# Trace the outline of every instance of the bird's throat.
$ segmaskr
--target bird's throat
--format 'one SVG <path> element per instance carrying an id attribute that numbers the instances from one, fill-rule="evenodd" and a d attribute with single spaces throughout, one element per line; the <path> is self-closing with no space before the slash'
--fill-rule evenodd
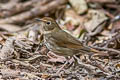
<path id="1" fill-rule="evenodd" d="M 52 30 L 50 31 L 44 31 L 44 34 L 49 34 L 53 31 Z"/>
<path id="2" fill-rule="evenodd" d="M 47 34 L 53 33 L 57 31 L 58 31 L 55 27 L 53 30 L 45 31 L 42 33 Z"/>

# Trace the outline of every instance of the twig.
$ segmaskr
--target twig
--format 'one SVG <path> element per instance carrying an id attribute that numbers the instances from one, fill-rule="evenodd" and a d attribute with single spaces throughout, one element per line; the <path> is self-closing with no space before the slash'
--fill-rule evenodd
<path id="1" fill-rule="evenodd" d="M 24 21 L 37 16 L 40 15 L 44 14 L 45 13 L 53 10 L 57 8 L 63 4 L 64 4 L 69 0 L 55 0 L 43 6 L 36 7 L 32 9 L 29 11 L 22 13 L 18 15 L 7 18 L 3 19 L 0 20 L 0 23 L 13 23 L 24 22 Z"/>
<path id="2" fill-rule="evenodd" d="M 87 0 L 87 2 L 93 2 L 96 3 L 94 2 L 101 3 L 115 3 L 117 1 L 113 0 Z"/>
<path id="3" fill-rule="evenodd" d="M 40 6 L 48 1 L 49 0 L 42 0 L 44 1 L 36 0 L 30 0 L 32 1 L 28 1 L 23 3 L 17 3 L 13 5 L 11 3 L 12 7 L 11 5 L 10 8 L 7 4 L 5 5 L 9 7 L 7 7 L 6 6 L 6 10 L 1 12 L 0 15 L 1 13 L 0 17 L 6 17 L 7 15 L 7 17 L 10 16 L 14 15 L 14 14 L 18 13 L 29 10 L 30 9 L 34 7 L 34 4 L 38 3 L 37 4 L 39 3 L 39 7 Z"/>
<path id="4" fill-rule="evenodd" d="M 30 58 L 26 59 L 23 60 L 26 61 L 32 61 L 41 57 L 48 57 L 44 55 L 35 55 Z"/>
<path id="5" fill-rule="evenodd" d="M 34 70 L 38 70 L 36 68 L 27 62 L 25 62 L 13 59 L 12 62 L 17 63 L 18 63 L 23 66 L 34 69 Z"/>
<path id="6" fill-rule="evenodd" d="M 114 37 L 107 41 L 105 47 L 107 47 L 110 43 L 111 42 L 115 40 L 120 38 L 120 34 L 119 34 L 115 36 Z"/>
<path id="7" fill-rule="evenodd" d="M 77 61 L 79 65 L 79 67 L 85 68 L 89 73 L 94 73 L 94 71 L 92 71 L 96 68 L 95 67 L 87 64 L 82 63 L 79 58 L 78 59 L 75 55 L 74 57 Z"/>
<path id="8" fill-rule="evenodd" d="M 102 71 L 106 73 L 110 73 L 102 67 L 103 66 L 94 61 L 92 62 L 88 61 L 87 63 L 92 65 L 98 68 Z"/>
<path id="9" fill-rule="evenodd" d="M 49 74 L 37 73 L 32 73 L 32 74 L 40 76 L 42 76 L 46 75 L 48 77 L 46 78 L 51 77 L 53 78 L 54 77 L 59 77 L 59 75 L 57 74 Z"/>

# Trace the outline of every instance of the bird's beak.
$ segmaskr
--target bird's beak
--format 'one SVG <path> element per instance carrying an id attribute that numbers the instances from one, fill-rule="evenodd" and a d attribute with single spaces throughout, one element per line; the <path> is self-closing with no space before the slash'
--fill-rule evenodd
<path id="1" fill-rule="evenodd" d="M 37 18 L 34 19 L 37 21 L 41 21 L 41 19 Z"/>
<path id="2" fill-rule="evenodd" d="M 39 18 L 35 18 L 35 21 L 47 22 L 47 21 Z"/>

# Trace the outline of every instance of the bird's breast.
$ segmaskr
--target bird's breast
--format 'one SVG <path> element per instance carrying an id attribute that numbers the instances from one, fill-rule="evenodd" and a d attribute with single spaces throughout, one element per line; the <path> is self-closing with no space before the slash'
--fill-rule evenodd
<path id="1" fill-rule="evenodd" d="M 44 43 L 47 48 L 52 51 L 53 51 L 54 46 L 53 43 L 55 41 L 51 40 L 51 36 L 48 35 L 44 37 Z"/>

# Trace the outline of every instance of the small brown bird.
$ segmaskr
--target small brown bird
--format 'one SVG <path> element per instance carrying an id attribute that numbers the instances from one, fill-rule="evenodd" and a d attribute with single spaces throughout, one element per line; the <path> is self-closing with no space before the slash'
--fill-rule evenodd
<path id="1" fill-rule="evenodd" d="M 80 54 L 90 54 L 90 55 L 94 53 L 96 53 L 100 52 L 94 49 L 92 49 L 83 45 L 79 40 L 68 33 L 61 29 L 54 19 L 47 17 L 43 17 L 45 18 L 39 19 L 37 18 L 36 20 L 38 21 L 37 25 L 41 27 L 40 33 L 41 32 L 43 35 L 44 43 L 48 49 L 58 55 L 63 56 L 65 57 L 70 56 L 72 57 L 73 55 Z M 61 71 L 68 62 L 67 60 L 66 62 L 57 72 L 57 74 Z"/>
<path id="2" fill-rule="evenodd" d="M 61 29 L 54 19 L 47 17 L 43 17 L 45 18 L 39 19 L 37 17 L 38 25 L 42 26 L 41 27 L 41 31 L 43 35 L 44 43 L 49 50 L 57 54 L 58 55 L 66 57 L 69 56 L 73 57 L 72 56 L 77 54 L 79 54 L 77 53 L 82 54 L 91 54 L 92 52 L 96 53 L 98 51 L 93 49 L 92 49 L 83 45 L 79 40 L 68 33 Z"/>

